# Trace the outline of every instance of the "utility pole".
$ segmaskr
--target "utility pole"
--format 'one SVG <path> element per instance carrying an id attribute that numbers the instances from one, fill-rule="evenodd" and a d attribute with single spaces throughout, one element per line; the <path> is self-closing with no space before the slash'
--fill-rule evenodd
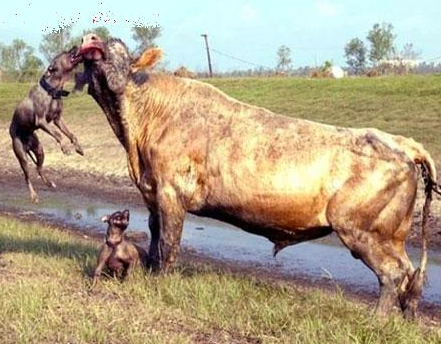
<path id="1" fill-rule="evenodd" d="M 202 34 L 200 35 L 204 38 L 206 47 L 208 63 L 209 70 L 209 74 L 210 78 L 213 76 L 212 69 L 210 54 L 208 42 L 208 38 L 207 34 Z"/>

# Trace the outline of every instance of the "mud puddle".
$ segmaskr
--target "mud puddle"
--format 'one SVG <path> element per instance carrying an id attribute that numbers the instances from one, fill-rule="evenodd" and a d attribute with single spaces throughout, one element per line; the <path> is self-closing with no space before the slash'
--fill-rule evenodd
<path id="1" fill-rule="evenodd" d="M 235 227 L 213 220 L 187 215 L 185 222 L 182 243 L 184 247 L 206 256 L 222 261 L 245 264 L 250 267 L 255 267 L 262 271 L 296 277 L 306 277 L 312 281 L 325 281 L 351 287 L 357 290 L 371 293 L 378 291 L 378 283 L 374 274 L 360 261 L 353 258 L 349 252 L 334 235 L 323 239 L 289 247 L 281 251 L 275 259 L 272 255 L 272 245 L 267 239 L 247 233 Z M 129 229 L 133 231 L 148 231 L 148 212 L 144 207 L 124 205 L 123 199 L 120 205 L 92 200 L 86 197 L 72 196 L 58 192 L 45 194 L 41 205 L 29 204 L 26 193 L 15 190 L 10 190 L 2 193 L 0 205 L 7 208 L 13 207 L 20 212 L 30 212 L 77 227 L 105 232 L 106 226 L 99 221 L 101 217 L 114 211 L 129 208 L 131 213 Z M 423 301 L 434 304 L 441 305 L 441 255 L 439 251 L 429 251 L 428 280 L 423 293 Z M 419 265 L 419 250 L 408 249 L 408 253 L 415 265 Z"/>

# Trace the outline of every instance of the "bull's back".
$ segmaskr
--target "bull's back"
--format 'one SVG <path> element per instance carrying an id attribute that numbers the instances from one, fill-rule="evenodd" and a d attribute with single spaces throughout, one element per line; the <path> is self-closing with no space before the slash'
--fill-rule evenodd
<path id="1" fill-rule="evenodd" d="M 151 118 L 142 125 L 157 133 L 141 134 L 150 140 L 143 143 L 139 151 L 147 151 L 152 141 L 158 157 L 162 155 L 166 161 L 172 160 L 179 170 L 169 172 L 175 186 L 189 198 L 194 197 L 198 201 L 190 202 L 189 210 L 213 209 L 231 218 L 239 218 L 250 224 L 263 224 L 290 229 L 299 229 L 327 225 L 326 210 L 329 199 L 346 181 L 362 171 L 393 172 L 396 163 L 403 159 L 379 139 L 356 133 L 350 129 L 340 128 L 274 114 L 267 110 L 242 103 L 227 96 L 213 87 L 195 81 L 176 81 L 168 79 L 164 90 L 153 88 L 145 92 L 154 92 L 150 100 L 159 101 L 151 108 L 160 109 L 160 99 L 166 99 L 165 106 L 161 113 L 162 118 Z M 180 92 L 173 93 L 167 92 L 170 87 L 176 87 Z M 161 170 L 156 172 L 164 176 L 168 174 Z M 170 164 L 157 164 L 169 168 Z"/>

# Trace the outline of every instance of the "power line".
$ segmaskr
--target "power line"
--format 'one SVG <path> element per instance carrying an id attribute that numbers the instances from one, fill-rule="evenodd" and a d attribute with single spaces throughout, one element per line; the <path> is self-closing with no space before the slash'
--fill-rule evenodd
<path id="1" fill-rule="evenodd" d="M 236 57 L 218 50 L 213 48 L 211 48 L 211 51 L 228 58 L 241 62 L 246 64 L 251 65 L 258 67 L 264 67 L 262 68 L 272 69 L 272 67 L 270 67 L 260 64 L 245 60 L 241 58 Z"/>

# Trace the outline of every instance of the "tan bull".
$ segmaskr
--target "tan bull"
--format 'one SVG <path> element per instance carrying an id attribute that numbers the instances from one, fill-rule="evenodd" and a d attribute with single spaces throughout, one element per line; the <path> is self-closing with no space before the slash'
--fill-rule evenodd
<path id="1" fill-rule="evenodd" d="M 104 43 L 96 34 L 83 37 L 82 49 L 89 92 L 103 109 L 112 128 L 127 152 L 130 176 L 140 191 L 151 214 L 149 222 L 152 238 L 149 255 L 155 267 L 167 271 L 174 262 L 179 248 L 185 212 L 218 219 L 235 225 L 247 231 L 264 236 L 275 243 L 275 253 L 283 247 L 327 235 L 334 231 L 354 256 L 361 259 L 378 277 L 381 293 L 377 308 L 378 313 L 386 314 L 395 306 L 400 306 L 407 316 L 414 316 L 421 291 L 426 263 L 426 247 L 424 229 L 426 225 L 432 190 L 437 188 L 434 162 L 422 146 L 410 139 L 392 135 L 373 129 L 347 129 L 274 114 L 268 110 L 243 103 L 226 95 L 214 87 L 197 81 L 158 74 L 143 72 L 141 66 L 149 66 L 157 60 L 151 50 L 133 63 L 125 46 L 119 39 Z M 410 230 L 417 189 L 418 165 L 422 166 L 426 183 L 426 200 L 423 223 L 423 252 L 420 270 L 414 270 L 405 250 L 405 240 Z"/>

